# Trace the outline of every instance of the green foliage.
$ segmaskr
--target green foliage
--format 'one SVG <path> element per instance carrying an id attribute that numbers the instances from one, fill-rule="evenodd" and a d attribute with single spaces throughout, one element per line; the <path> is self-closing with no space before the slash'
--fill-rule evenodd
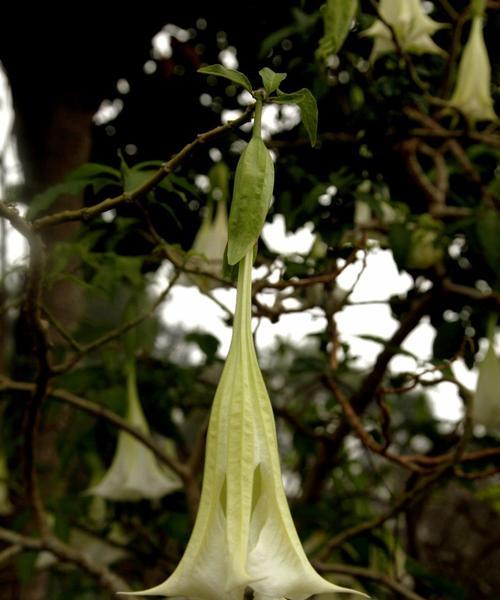
<path id="1" fill-rule="evenodd" d="M 315 146 L 317 138 L 318 118 L 318 112 L 316 100 L 310 90 L 304 88 L 295 92 L 289 93 L 285 93 L 278 91 L 278 96 L 272 98 L 272 102 L 279 104 L 295 104 L 300 108 L 302 120 L 310 140 L 311 146 Z"/>
<path id="2" fill-rule="evenodd" d="M 230 266 L 237 264 L 255 243 L 260 235 L 271 202 L 274 180 L 274 165 L 268 150 L 262 140 L 253 136 L 241 156 L 236 169 L 234 189 L 229 220 L 227 260 Z"/>
<path id="3" fill-rule="evenodd" d="M 244 88 L 249 92 L 252 93 L 252 87 L 250 82 L 246 75 L 234 69 L 226 68 L 219 64 L 215 64 L 198 69 L 199 73 L 221 77 L 229 80 Z"/>
<path id="4" fill-rule="evenodd" d="M 94 195 L 107 186 L 112 185 L 116 185 L 120 178 L 120 174 L 117 170 L 105 165 L 92 163 L 87 163 L 76 169 L 66 178 L 64 182 L 58 183 L 48 188 L 42 193 L 36 195 L 30 204 L 27 214 L 27 218 L 31 220 L 48 210 L 56 200 L 65 195 L 75 195 L 90 187 Z"/>
<path id="5" fill-rule="evenodd" d="M 339 52 L 347 36 L 358 6 L 357 0 L 329 0 L 320 8 L 323 19 L 325 32 L 323 37 L 319 40 L 319 46 L 316 52 L 319 59 L 325 60 L 330 56 Z"/>
<path id="6" fill-rule="evenodd" d="M 286 77 L 286 73 L 276 73 L 272 70 L 266 67 L 259 71 L 265 89 L 268 95 L 272 94 L 274 92 L 278 89 L 282 82 Z"/>
<path id="7" fill-rule="evenodd" d="M 224 45 L 221 26 L 207 4 L 208 43 L 200 30 L 167 60 L 158 62 L 157 84 L 174 91 L 192 80 L 194 107 L 180 115 L 161 104 L 165 123 L 183 122 L 182 135 L 158 141 L 156 149 L 140 148 L 138 159 L 109 152 L 109 166 L 90 162 L 30 200 L 26 218 L 32 221 L 62 209 L 67 195 L 80 195 L 85 207 L 142 187 L 164 164 L 163 152 L 175 152 L 201 132 L 219 125 L 221 110 L 241 110 L 248 91 L 255 101 L 254 135 L 249 139 L 248 124 L 203 142 L 151 191 L 132 202 L 119 202 L 113 212 L 83 221 L 60 242 L 48 226 L 42 230 L 48 261 L 42 285 L 41 320 L 49 335 L 49 356 L 57 367 L 41 409 L 42 437 L 37 469 L 44 505 L 53 517 L 55 535 L 67 542 L 80 525 L 104 540 L 118 524 L 129 556 L 109 566 L 137 589 L 157 583 L 175 566 L 190 536 L 192 517 L 185 489 L 167 495 L 156 502 L 106 502 L 98 524 L 91 515 L 92 498 L 85 493 L 94 477 L 112 464 L 119 430 L 98 413 L 104 408 L 124 418 L 127 410 L 123 364 L 136 360 L 140 402 L 155 441 L 183 465 L 194 465 L 193 489 L 200 483 L 206 422 L 230 337 L 217 333 L 230 323 L 239 261 L 253 246 L 255 265 L 253 312 L 258 354 L 275 412 L 285 485 L 296 524 L 309 555 L 320 562 L 358 566 L 398 581 L 425 599 L 496 600 L 497 581 L 486 566 L 497 559 L 491 543 L 500 503 L 498 485 L 488 475 L 498 469 L 497 438 L 471 420 L 451 424 L 439 416 L 471 405 L 474 391 L 460 373 L 476 367 L 483 351 L 490 313 L 497 317 L 500 274 L 499 158 L 498 123 L 467 125 L 443 106 L 452 93 L 456 65 L 452 42 L 456 25 L 443 3 L 433 2 L 430 17 L 448 25 L 432 37 L 452 62 L 430 53 L 399 55 L 397 47 L 370 62 L 373 41 L 360 34 L 374 21 L 374 8 L 369 2 L 329 1 L 320 10 L 316 2 L 297 2 L 288 12 L 265 10 L 251 50 L 238 46 L 247 19 L 225 32 L 243 71 L 257 78 L 216 64 L 199 69 L 209 80 L 195 76 L 193 66 L 214 61 Z M 4 383 L 3 375 L 33 385 L 37 371 L 33 322 L 24 320 L 30 268 L 20 261 L 2 271 L 2 332 L 5 349 L 2 359 L 0 432 L 8 466 L 8 495 L 16 511 L 2 518 L 2 525 L 24 535 L 38 535 L 32 513 L 26 508 L 22 431 L 27 392 Z M 193 289 L 213 266 L 192 249 L 200 224 L 218 202 L 228 202 L 232 193 L 228 243 L 222 262 L 225 289 Z M 91 576 L 59 563 L 50 568 L 48 598 L 104 599 L 109 596 Z M 28 590 L 37 574 L 36 553 L 24 550 L 13 561 L 21 588 Z M 386 600 L 395 594 L 379 581 L 335 575 L 333 580 Z M 280 255 L 269 235 L 258 241 L 266 221 L 300 236 Z M 331 386 L 332 379 L 354 408 L 371 447 L 360 441 Z M 423 533 L 438 529 L 429 515 L 438 510 L 440 524 L 449 508 L 452 524 L 440 544 L 427 548 Z M 383 523 L 364 529 L 430 476 L 437 479 Z M 460 510 L 437 501 L 450 484 L 465 495 Z M 490 54 L 499 27 L 489 6 L 484 31 Z M 397 285 L 372 269 L 378 259 L 400 273 Z M 260 139 L 260 103 L 270 111 L 273 130 Z M 94 404 L 87 413 L 61 398 L 60 389 Z M 220 311 L 214 321 L 189 299 L 201 297 Z M 127 133 L 118 118 L 113 125 L 119 135 L 104 135 L 107 144 L 121 144 Z M 25 202 L 28 183 L 5 195 L 8 202 Z M 330 551 L 328 542 L 351 527 L 361 527 Z M 181 322 L 170 299 L 178 293 L 187 317 Z M 422 322 L 425 341 L 420 350 L 414 346 L 413 333 Z M 451 554 L 457 559 L 454 576 L 442 566 Z M 498 73 L 493 69 L 492 95 L 498 109 Z M 467 24 L 469 3 L 461 3 L 458 18 Z M 385 331 L 379 331 L 378 314 L 392 317 Z M 213 104 L 197 106 L 202 91 L 210 95 Z M 481 554 L 471 542 L 477 537 L 489 552 Z M 281 334 L 270 346 L 263 342 L 277 329 Z M 306 237 L 315 238 L 309 249 L 299 245 Z M 300 120 L 287 104 L 300 108 Z M 471 524 L 457 529 L 471 515 Z M 214 76 L 227 82 L 214 85 Z"/>

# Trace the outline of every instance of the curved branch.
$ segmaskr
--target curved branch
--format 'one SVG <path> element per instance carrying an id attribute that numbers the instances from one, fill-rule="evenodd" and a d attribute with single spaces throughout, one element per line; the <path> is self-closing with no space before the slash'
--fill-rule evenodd
<path id="1" fill-rule="evenodd" d="M 340 564 L 330 563 L 314 562 L 315 569 L 323 573 L 331 573 L 345 575 L 349 575 L 358 578 L 367 580 L 379 584 L 396 593 L 407 600 L 425 600 L 423 597 L 409 589 L 405 586 L 387 575 L 368 568 L 356 566 L 349 566 Z"/>
<path id="2" fill-rule="evenodd" d="M 35 219 L 32 224 L 34 230 L 38 231 L 47 227 L 71 221 L 87 221 L 121 204 L 128 202 L 133 202 L 155 188 L 158 184 L 177 168 L 191 153 L 196 147 L 240 126 L 250 119 L 253 111 L 253 105 L 249 105 L 246 110 L 240 117 L 201 134 L 197 135 L 195 139 L 187 144 L 176 154 L 156 171 L 154 175 L 141 185 L 129 192 L 125 192 L 115 197 L 109 198 L 94 205 L 74 210 L 66 210 Z"/>
<path id="3" fill-rule="evenodd" d="M 155 454 L 158 459 L 171 469 L 183 480 L 190 477 L 190 471 L 186 466 L 166 454 L 150 436 L 144 433 L 136 427 L 130 424 L 120 416 L 107 408 L 62 389 L 48 389 L 48 395 L 53 398 L 71 405 L 87 413 L 107 421 L 116 427 L 125 431 L 143 444 Z M 7 389 L 30 393 L 34 391 L 34 384 L 27 382 L 13 381 L 0 375 L 0 389 Z"/>
<path id="4" fill-rule="evenodd" d="M 0 528 L 0 540 L 15 546 L 20 546 L 28 550 L 39 551 L 49 551 L 62 561 L 73 564 L 95 579 L 100 586 L 112 593 L 129 591 L 129 587 L 123 579 L 105 567 L 90 560 L 82 553 L 75 548 L 63 542 L 54 536 L 50 536 L 45 538 L 33 538 L 9 530 L 4 528 Z"/>

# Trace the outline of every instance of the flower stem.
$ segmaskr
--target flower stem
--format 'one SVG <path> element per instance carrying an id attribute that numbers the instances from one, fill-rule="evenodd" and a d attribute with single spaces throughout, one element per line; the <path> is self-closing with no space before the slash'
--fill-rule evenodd
<path id="1" fill-rule="evenodd" d="M 252 135 L 253 138 L 262 139 L 261 133 L 262 125 L 262 119 L 263 101 L 261 97 L 257 95 L 254 116 L 254 121 Z"/>

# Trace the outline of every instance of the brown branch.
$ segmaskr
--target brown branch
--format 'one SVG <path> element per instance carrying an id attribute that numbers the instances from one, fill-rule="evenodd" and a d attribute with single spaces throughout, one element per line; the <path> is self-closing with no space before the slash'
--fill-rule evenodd
<path id="1" fill-rule="evenodd" d="M 33 509 L 38 526 L 42 534 L 47 533 L 49 529 L 39 490 L 36 472 L 36 452 L 40 407 L 46 395 L 48 383 L 51 376 L 51 368 L 49 354 L 49 343 L 47 337 L 47 323 L 43 320 L 41 310 L 42 287 L 45 271 L 46 256 L 43 241 L 28 222 L 19 215 L 15 209 L 0 202 L 0 215 L 9 221 L 13 227 L 23 235 L 29 244 L 30 252 L 27 289 L 24 305 L 24 310 L 33 334 L 34 347 L 38 363 L 38 371 L 35 385 L 32 394 L 25 405 L 23 429 L 24 453 L 24 474 L 28 500 Z"/>
<path id="2" fill-rule="evenodd" d="M 12 544 L 0 552 L 0 566 L 9 561 L 14 557 L 21 553 L 23 549 L 21 545 L 16 544 Z"/>
<path id="3" fill-rule="evenodd" d="M 92 341 L 84 345 L 79 344 L 67 331 L 61 331 L 62 327 L 61 325 L 56 326 L 57 330 L 66 338 L 77 351 L 64 362 L 51 368 L 54 374 L 61 374 L 66 372 L 81 360 L 83 356 L 94 351 L 124 334 L 152 316 L 157 308 L 166 298 L 177 280 L 179 275 L 175 274 L 161 294 L 158 296 L 149 309 L 142 314 L 124 323 L 118 327 L 106 333 Z M 56 323 L 51 318 L 51 322 Z"/>
<path id="4" fill-rule="evenodd" d="M 427 200 L 430 207 L 440 206 L 445 202 L 442 194 L 430 181 L 426 175 L 418 159 L 418 152 L 422 144 L 421 140 L 414 138 L 405 141 L 401 144 L 402 154 L 405 160 L 407 169 L 413 181 L 417 184 Z"/>
<path id="5" fill-rule="evenodd" d="M 473 288 L 452 282 L 450 279 L 446 278 L 442 282 L 442 284 L 444 291 L 453 295 L 461 296 L 479 303 L 483 303 L 487 306 L 490 305 L 492 309 L 500 310 L 500 293 L 494 291 L 485 293 Z"/>
<path id="6" fill-rule="evenodd" d="M 282 290 L 290 287 L 295 288 L 302 288 L 311 286 L 320 283 L 331 283 L 351 264 L 356 260 L 357 254 L 364 244 L 357 244 L 345 261 L 343 265 L 325 273 L 320 273 L 313 276 L 301 278 L 295 278 L 284 280 L 282 279 L 276 282 L 269 282 L 267 279 L 255 280 L 252 287 L 254 294 L 264 289 L 273 289 Z"/>
<path id="7" fill-rule="evenodd" d="M 325 545 L 320 553 L 320 560 L 326 560 L 334 549 L 340 546 L 348 540 L 361 534 L 381 526 L 387 521 L 409 506 L 433 485 L 441 476 L 446 467 L 444 467 L 427 477 L 419 479 L 410 490 L 403 492 L 399 498 L 387 509 L 380 515 L 361 523 L 341 532 L 329 540 Z"/>
<path id="8" fill-rule="evenodd" d="M 387 449 L 385 444 L 378 443 L 365 429 L 360 419 L 353 408 L 353 407 L 337 383 L 333 378 L 325 378 L 327 384 L 340 404 L 347 419 L 351 427 L 355 432 L 364 446 L 375 453 L 384 457 L 388 460 L 413 472 L 418 473 L 424 473 L 429 471 L 425 468 L 414 464 L 407 456 L 396 454 Z"/>
<path id="9" fill-rule="evenodd" d="M 447 145 L 467 177 L 476 186 L 487 203 L 492 204 L 492 194 L 483 183 L 479 174 L 454 135 L 450 135 L 450 132 L 431 117 L 423 114 L 417 109 L 413 107 L 405 107 L 404 112 L 409 118 L 420 123 L 439 134 L 449 138 Z M 407 165 L 409 170 L 415 181 L 431 201 L 431 203 L 438 204 L 435 200 L 432 203 L 432 195 L 433 191 L 429 187 L 429 183 L 418 162 L 415 151 L 419 146 L 419 142 L 413 138 L 405 142 L 403 147 L 406 148 Z M 495 136 L 487 136 L 493 140 L 485 141 L 484 134 L 478 134 L 472 131 L 468 131 L 464 133 L 472 139 L 478 141 L 478 135 L 480 135 L 482 143 L 491 143 L 495 140 Z M 500 139 L 495 142 L 500 145 Z M 448 207 L 456 209 L 461 207 Z"/>
<path id="10" fill-rule="evenodd" d="M 38 218 L 33 221 L 33 228 L 37 231 L 50 226 L 71 221 L 87 221 L 121 204 L 128 202 L 133 202 L 155 188 L 158 184 L 178 167 L 192 152 L 198 146 L 210 141 L 219 136 L 242 125 L 250 119 L 253 111 L 253 105 L 249 105 L 241 116 L 234 120 L 198 135 L 194 140 L 187 144 L 176 154 L 156 171 L 154 175 L 141 185 L 129 192 L 125 192 L 115 197 L 109 198 L 94 205 L 75 210 L 67 210 Z"/>
<path id="11" fill-rule="evenodd" d="M 378 387 L 381 383 L 389 363 L 405 339 L 413 329 L 417 326 L 421 319 L 427 312 L 435 300 L 435 294 L 428 292 L 414 301 L 410 309 L 402 319 L 398 328 L 391 338 L 388 341 L 385 347 L 379 354 L 371 370 L 364 378 L 359 389 L 350 401 L 357 414 L 362 413 L 373 399 Z M 337 429 L 332 436 L 334 443 L 334 449 L 338 449 L 341 442 L 350 430 L 348 422 L 344 419 L 339 425 Z"/>
<path id="12" fill-rule="evenodd" d="M 364 378 L 358 390 L 351 399 L 352 407 L 358 415 L 362 414 L 374 397 L 382 381 L 389 363 L 393 356 L 397 353 L 400 346 L 404 340 L 417 325 L 430 308 L 435 299 L 435 291 L 431 290 L 414 301 L 410 309 L 402 319 L 399 327 L 387 343 L 385 347 L 379 354 L 371 370 Z M 343 417 L 333 433 L 329 442 L 322 447 L 314 465 L 308 472 L 303 488 L 301 501 L 305 503 L 315 500 L 319 495 L 328 473 L 338 460 L 337 456 L 344 439 L 351 430 L 351 426 L 347 418 Z"/>
<path id="13" fill-rule="evenodd" d="M 0 528 L 0 540 L 16 546 L 20 546 L 26 549 L 39 552 L 44 550 L 50 552 L 62 561 L 73 564 L 96 580 L 99 585 L 113 594 L 129 591 L 129 587 L 123 579 L 105 567 L 90 560 L 82 553 L 77 549 L 63 542 L 59 539 L 52 535 L 46 538 L 34 538 L 22 535 L 4 528 Z"/>
<path id="14" fill-rule="evenodd" d="M 394 592 L 407 600 L 427 600 L 422 597 L 386 574 L 377 572 L 377 571 L 363 567 L 313 561 L 314 566 L 320 573 L 332 573 L 342 575 L 348 575 L 356 578 L 363 579 L 376 583 Z"/>
<path id="15" fill-rule="evenodd" d="M 83 398 L 63 389 L 48 389 L 48 396 L 60 401 L 64 402 L 92 415 L 105 420 L 114 425 L 114 426 L 127 432 L 153 452 L 157 458 L 170 468 L 183 480 L 190 475 L 187 467 L 173 458 L 167 455 L 152 438 L 114 412 L 101 405 Z M 0 375 L 0 389 L 14 390 L 28 393 L 33 392 L 35 385 L 28 382 L 14 381 Z"/>

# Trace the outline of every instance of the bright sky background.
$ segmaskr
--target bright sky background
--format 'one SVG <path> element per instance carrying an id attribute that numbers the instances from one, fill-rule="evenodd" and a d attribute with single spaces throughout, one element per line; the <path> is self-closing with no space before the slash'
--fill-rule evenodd
<path id="1" fill-rule="evenodd" d="M 388 305 L 379 303 L 371 304 L 365 302 L 386 300 L 392 295 L 405 293 L 411 286 L 412 281 L 408 274 L 398 272 L 390 251 L 375 248 L 368 256 L 367 267 L 358 282 L 351 297 L 352 303 L 361 302 L 365 304 L 345 308 L 336 318 L 341 338 L 350 344 L 352 353 L 358 356 L 357 366 L 369 368 L 382 348 L 379 344 L 361 339 L 358 335 L 367 334 L 387 339 L 396 329 L 398 322 L 391 317 Z M 231 330 L 224 324 L 224 311 L 211 300 L 192 287 L 176 286 L 161 312 L 166 325 L 178 325 L 184 328 L 210 332 L 221 340 L 220 353 L 224 356 L 228 350 Z M 256 342 L 262 355 L 272 351 L 278 337 L 297 343 L 304 341 L 310 333 L 323 330 L 325 325 L 323 317 L 313 312 L 285 315 L 275 324 L 264 318 L 257 329 Z M 21 175 L 14 144 L 9 136 L 13 118 L 12 106 L 8 85 L 4 73 L 0 68 L 0 146 L 8 185 L 20 181 Z M 311 227 L 307 224 L 293 235 L 285 233 L 283 216 L 277 215 L 264 228 L 263 237 L 270 249 L 283 255 L 308 252 L 313 242 Z M 428 390 L 436 418 L 454 422 L 460 418 L 463 409 L 453 384 L 442 384 Z M 420 357 L 422 364 L 430 357 L 435 331 L 425 319 L 404 342 L 403 347 Z M 263 116 L 263 126 L 268 136 L 279 128 L 291 128 L 297 124 L 297 113 L 293 109 L 284 112 L 279 123 L 275 107 L 268 107 Z M 7 227 L 8 263 L 12 265 L 21 262 L 26 254 L 26 246 L 21 236 L 11 228 Z M 471 389 L 475 388 L 478 373 L 467 369 L 462 361 L 455 361 L 454 370 L 459 380 Z M 349 290 L 361 268 L 361 260 L 357 260 L 342 273 L 337 281 L 341 289 Z M 115 101 L 105 101 L 96 115 L 95 121 L 104 123 L 116 117 L 121 107 Z M 390 362 L 392 371 L 413 371 L 416 366 L 415 360 L 407 356 L 399 355 Z M 179 29 L 156 37 L 155 50 L 159 56 L 169 54 L 169 35 L 183 35 Z M 231 309 L 235 309 L 235 290 L 221 289 L 214 290 L 215 297 Z M 166 271 L 160 270 L 152 287 L 159 290 L 165 286 Z M 235 68 L 233 50 L 218 58 Z M 193 346 L 192 361 L 200 360 Z M 227 119 L 236 116 L 226 111 L 222 118 Z M 121 79 L 117 86 L 124 88 L 126 81 Z M 248 100 L 243 94 L 240 104 L 245 104 Z"/>

